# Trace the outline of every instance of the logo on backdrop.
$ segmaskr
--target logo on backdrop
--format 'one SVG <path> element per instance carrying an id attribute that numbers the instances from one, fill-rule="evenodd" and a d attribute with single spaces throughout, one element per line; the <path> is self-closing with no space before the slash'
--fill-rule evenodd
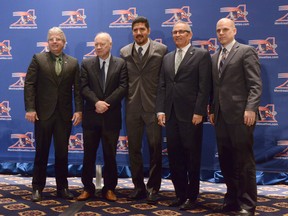
<path id="1" fill-rule="evenodd" d="M 24 88 L 24 83 L 26 75 L 26 73 L 22 72 L 14 72 L 16 73 L 12 73 L 12 77 L 14 77 L 18 78 L 17 81 L 9 86 L 9 90 L 23 90 Z"/>
<path id="2" fill-rule="evenodd" d="M 275 25 L 287 25 L 288 23 L 288 5 L 282 5 L 284 6 L 279 6 L 279 9 L 277 10 L 282 11 L 287 11 L 287 13 L 283 16 L 275 21 Z"/>
<path id="3" fill-rule="evenodd" d="M 23 151 L 34 152 L 35 150 L 34 141 L 35 141 L 33 137 L 33 132 L 28 132 L 24 134 L 11 134 L 11 139 L 15 139 L 17 140 L 14 144 L 9 147 L 8 146 L 8 151 Z"/>
<path id="4" fill-rule="evenodd" d="M 259 108 L 258 109 L 260 114 L 261 120 L 259 120 L 257 121 L 257 125 L 263 125 L 278 126 L 278 123 L 275 117 L 277 114 L 277 112 L 275 110 L 275 105 L 273 104 L 268 104 L 265 106 L 259 106 Z"/>
<path id="5" fill-rule="evenodd" d="M 277 146 L 278 146 L 282 147 L 281 146 L 285 147 L 285 149 L 278 153 L 273 157 L 276 159 L 288 159 L 288 140 L 280 140 L 278 141 L 277 142 Z"/>
<path id="6" fill-rule="evenodd" d="M 246 8 L 246 4 L 242 4 L 235 7 L 224 7 L 220 8 L 220 12 L 223 13 L 227 13 L 229 14 L 225 17 L 234 21 L 236 26 L 247 26 L 249 25 L 249 21 L 247 19 L 248 12 Z"/>
<path id="7" fill-rule="evenodd" d="M 128 137 L 126 136 L 119 136 L 118 142 L 117 145 L 117 154 L 128 154 Z"/>
<path id="8" fill-rule="evenodd" d="M 167 136 L 163 137 L 163 147 L 165 148 L 162 148 L 162 156 L 168 156 L 167 141 L 167 137 L 165 137 Z M 165 146 L 164 144 L 165 142 Z"/>
<path id="9" fill-rule="evenodd" d="M 41 53 L 45 52 L 49 52 L 48 46 L 48 42 L 37 42 L 37 45 L 36 46 L 41 48 L 42 47 L 43 48 L 41 52 Z"/>
<path id="10" fill-rule="evenodd" d="M 62 16 L 68 16 L 69 18 L 64 22 L 59 25 L 60 28 L 65 28 L 69 29 L 78 28 L 87 28 L 87 25 L 85 21 L 86 18 L 85 11 L 84 9 L 79 9 L 76 11 L 62 11 Z"/>
<path id="11" fill-rule="evenodd" d="M 93 47 L 91 51 L 84 55 L 83 58 L 84 59 L 92 57 L 96 57 L 95 46 L 95 42 L 86 42 L 86 47 Z"/>
<path id="12" fill-rule="evenodd" d="M 68 149 L 69 153 L 77 153 L 81 152 L 82 153 L 84 149 L 83 144 L 83 134 L 81 133 L 77 133 L 74 135 L 70 135 Z"/>
<path id="13" fill-rule="evenodd" d="M 112 11 L 112 15 L 118 15 L 119 17 L 114 22 L 110 23 L 109 28 L 131 28 L 133 20 L 138 16 L 137 12 L 136 11 L 136 7 L 132 7 L 125 10 L 114 10 Z"/>
<path id="14" fill-rule="evenodd" d="M 10 113 L 11 109 L 9 105 L 9 101 L 2 101 L 0 104 L 0 120 L 11 120 L 11 116 Z"/>
<path id="15" fill-rule="evenodd" d="M 37 25 L 35 21 L 37 17 L 35 15 L 35 10 L 33 9 L 29 9 L 29 10 L 25 12 L 26 11 L 17 11 L 13 12 L 13 16 L 16 16 L 20 18 L 14 23 L 10 25 L 10 29 L 37 29 Z"/>
<path id="16" fill-rule="evenodd" d="M 165 14 L 172 14 L 170 18 L 162 23 L 162 27 L 173 27 L 173 26 L 176 22 L 180 20 L 185 22 L 191 26 L 192 26 L 192 21 L 191 23 L 190 16 L 193 14 L 190 11 L 190 7 L 188 6 L 184 6 L 181 8 L 175 8 L 165 9 Z"/>
<path id="17" fill-rule="evenodd" d="M 10 52 L 12 48 L 10 45 L 10 40 L 2 40 L 4 41 L 0 42 L 0 59 L 12 59 L 12 56 Z"/>
<path id="18" fill-rule="evenodd" d="M 217 43 L 217 39 L 215 38 L 211 38 L 208 40 L 198 40 L 192 41 L 192 45 L 197 47 L 201 47 L 200 48 L 208 50 L 211 55 L 212 55 L 217 52 L 218 47 L 219 47 Z"/>
<path id="19" fill-rule="evenodd" d="M 278 55 L 276 51 L 277 46 L 276 42 L 275 37 L 269 37 L 265 39 L 249 40 L 249 45 L 251 45 L 255 47 L 257 51 L 258 55 L 260 59 L 274 59 L 278 58 Z"/>
<path id="20" fill-rule="evenodd" d="M 282 84 L 276 87 L 275 86 L 274 92 L 288 92 L 288 73 L 279 73 L 278 75 L 278 79 L 286 79 Z"/>

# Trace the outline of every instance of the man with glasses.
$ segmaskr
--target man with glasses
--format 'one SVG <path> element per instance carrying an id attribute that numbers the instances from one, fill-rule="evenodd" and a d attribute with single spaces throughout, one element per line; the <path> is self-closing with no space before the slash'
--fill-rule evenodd
<path id="1" fill-rule="evenodd" d="M 157 194 L 161 185 L 162 159 L 162 142 L 161 127 L 157 124 L 157 120 L 155 111 L 155 107 L 157 88 L 162 60 L 167 51 L 167 47 L 160 43 L 153 41 L 149 38 L 150 30 L 149 23 L 147 18 L 138 16 L 132 23 L 132 30 L 134 41 L 121 49 L 120 53 L 122 58 L 127 62 L 128 74 L 128 94 L 126 102 L 126 120 L 128 139 L 129 154 L 133 184 L 135 188 L 128 198 L 131 200 L 138 200 L 146 197 L 146 189 L 148 192 L 147 203 L 156 203 L 158 197 Z M 150 162 L 149 179 L 145 187 L 142 152 L 142 142 L 144 130 L 146 131 L 148 146 L 149 144 Z"/>
<path id="2" fill-rule="evenodd" d="M 67 179 L 68 171 L 68 146 L 72 125 L 78 125 L 82 119 L 82 100 L 80 95 L 79 78 L 79 67 L 78 60 L 64 53 L 63 50 L 66 44 L 66 38 L 64 33 L 59 27 L 54 27 L 48 30 L 48 44 L 49 52 L 40 53 L 34 55 L 28 69 L 25 81 L 24 91 L 25 107 L 26 112 L 25 117 L 28 121 L 34 123 L 35 129 L 36 153 L 34 163 L 32 185 L 33 189 L 32 196 L 32 201 L 36 202 L 42 200 L 42 192 L 45 186 L 46 180 L 46 172 L 51 141 L 53 136 L 55 155 L 55 170 L 57 190 L 57 196 L 67 199 L 73 199 L 73 194 L 69 192 Z M 75 107 L 73 112 L 73 102 Z"/>
<path id="3" fill-rule="evenodd" d="M 156 107 L 158 119 L 158 124 L 163 127 L 166 126 L 167 142 L 168 154 L 171 177 L 176 193 L 176 199 L 169 205 L 172 207 L 179 207 L 180 210 L 187 210 L 196 208 L 196 201 L 199 193 L 201 152 L 203 124 L 204 118 L 207 113 L 207 107 L 211 83 L 211 58 L 209 52 L 203 49 L 192 47 L 190 42 L 193 34 L 189 25 L 182 21 L 178 21 L 173 28 L 172 34 L 174 42 L 176 46 L 176 50 L 171 52 L 164 57 L 162 65 L 157 97 Z"/>

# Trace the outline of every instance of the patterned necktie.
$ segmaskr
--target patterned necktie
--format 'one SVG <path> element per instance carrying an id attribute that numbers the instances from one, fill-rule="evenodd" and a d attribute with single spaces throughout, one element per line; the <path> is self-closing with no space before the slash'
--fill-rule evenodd
<path id="1" fill-rule="evenodd" d="M 101 69 L 101 82 L 102 80 L 103 91 L 105 91 L 105 63 L 107 62 L 103 61 Z"/>
<path id="2" fill-rule="evenodd" d="M 143 52 L 143 48 L 141 47 L 138 48 L 138 54 L 141 61 L 143 56 L 142 50 Z"/>
<path id="3" fill-rule="evenodd" d="M 228 49 L 224 48 L 223 47 L 222 54 L 219 66 L 219 79 L 221 77 L 222 73 L 222 68 L 226 59 L 227 55 L 227 50 Z"/>
<path id="4" fill-rule="evenodd" d="M 176 57 L 175 66 L 175 75 L 177 73 L 179 66 L 182 60 L 182 49 L 178 49 Z"/>
<path id="5" fill-rule="evenodd" d="M 62 61 L 60 57 L 56 57 L 55 67 L 55 71 L 58 77 L 61 72 L 62 68 L 62 62 L 61 64 Z"/>

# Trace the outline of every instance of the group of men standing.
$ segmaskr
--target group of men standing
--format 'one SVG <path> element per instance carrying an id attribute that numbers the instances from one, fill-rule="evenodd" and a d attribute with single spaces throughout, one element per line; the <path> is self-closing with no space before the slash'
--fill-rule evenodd
<path id="1" fill-rule="evenodd" d="M 93 197 L 95 192 L 93 181 L 95 170 L 96 153 L 101 139 L 103 151 L 104 161 L 102 196 L 109 201 L 117 201 L 115 190 L 117 179 L 116 147 L 122 123 L 121 108 L 121 100 L 126 97 L 126 121 L 130 164 L 134 190 L 128 196 L 128 200 L 137 200 L 146 198 L 147 203 L 156 204 L 159 198 L 158 194 L 161 185 L 162 157 L 162 127 L 166 128 L 168 154 L 171 177 L 175 189 L 176 197 L 169 205 L 184 210 L 196 208 L 199 189 L 203 122 L 207 114 L 207 106 L 210 100 L 209 120 L 215 126 L 220 165 L 227 188 L 223 206 L 215 210 L 219 212 L 235 212 L 242 215 L 254 215 L 257 201 L 256 172 L 253 150 L 253 131 L 256 123 L 262 88 L 259 62 L 256 51 L 251 47 L 239 43 L 235 40 L 236 30 L 234 22 L 226 17 L 217 21 L 216 32 L 222 48 L 211 58 L 208 50 L 192 47 L 191 42 L 193 34 L 191 27 L 185 22 L 179 21 L 173 26 L 172 35 L 176 49 L 167 54 L 167 46 L 149 39 L 150 27 L 146 17 L 137 17 L 132 24 L 133 43 L 127 45 L 120 50 L 120 58 L 111 55 L 112 39 L 108 33 L 102 32 L 97 34 L 94 40 L 96 57 L 83 60 L 80 70 L 76 59 L 63 53 L 66 40 L 63 31 L 56 27 L 49 30 L 48 39 L 49 52 L 34 55 L 26 76 L 24 92 L 25 98 L 26 119 L 35 123 L 36 154 L 34 164 L 32 201 L 41 201 L 46 179 L 46 170 L 51 139 L 54 138 L 57 196 L 72 200 L 73 194 L 69 193 L 67 180 L 68 142 L 72 124 L 77 125 L 83 120 L 84 155 L 82 175 L 83 191 L 76 199 L 80 201 Z M 142 144 L 144 133 L 149 147 L 150 165 L 148 182 L 144 183 Z M 72 101 L 74 102 L 74 115 Z"/>

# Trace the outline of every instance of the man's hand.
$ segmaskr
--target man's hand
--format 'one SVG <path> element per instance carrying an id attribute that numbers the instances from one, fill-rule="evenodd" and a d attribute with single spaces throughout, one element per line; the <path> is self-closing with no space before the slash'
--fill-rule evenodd
<path id="1" fill-rule="evenodd" d="M 25 119 L 29 120 L 28 121 L 33 123 L 37 120 L 39 120 L 38 116 L 37 115 L 36 111 L 31 111 L 33 112 L 26 112 L 25 117 Z"/>
<path id="2" fill-rule="evenodd" d="M 81 123 L 82 119 L 82 112 L 76 112 L 73 114 L 72 121 L 74 126 L 76 126 Z"/>
<path id="3" fill-rule="evenodd" d="M 215 125 L 215 115 L 214 114 L 210 114 L 209 117 L 210 122 L 214 127 Z"/>
<path id="4" fill-rule="evenodd" d="M 95 111 L 100 114 L 101 114 L 105 112 L 109 109 L 110 104 L 109 104 L 104 101 L 98 101 L 97 103 L 96 101 L 95 108 L 96 108 Z"/>
<path id="5" fill-rule="evenodd" d="M 165 120 L 166 122 L 165 114 L 158 114 L 158 118 L 157 116 L 158 120 L 158 123 L 160 126 L 165 127 Z"/>
<path id="6" fill-rule="evenodd" d="M 244 124 L 248 126 L 251 126 L 255 123 L 256 119 L 256 113 L 253 111 L 245 111 L 244 114 Z"/>
<path id="7" fill-rule="evenodd" d="M 203 116 L 201 115 L 194 114 L 192 119 L 192 123 L 195 125 L 197 125 L 203 121 Z"/>

